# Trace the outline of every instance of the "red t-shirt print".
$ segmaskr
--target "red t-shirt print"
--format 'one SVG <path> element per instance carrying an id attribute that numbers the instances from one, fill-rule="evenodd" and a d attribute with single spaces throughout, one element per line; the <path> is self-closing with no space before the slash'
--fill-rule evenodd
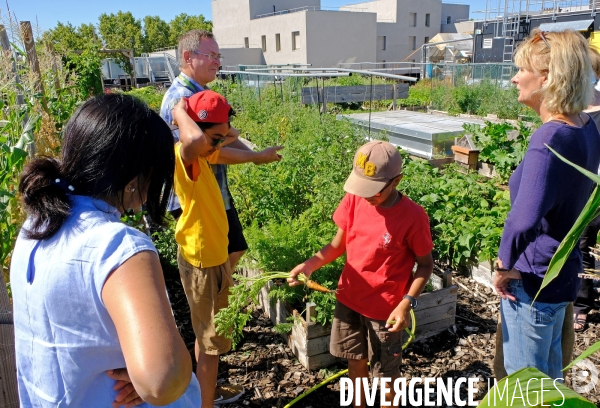
<path id="1" fill-rule="evenodd" d="M 412 270 L 415 264 L 415 257 L 427 255 L 433 248 L 428 216 L 422 208 L 405 196 L 392 208 L 381 208 L 370 205 L 366 200 L 347 193 L 334 213 L 333 219 L 337 226 L 346 232 L 346 246 L 347 260 L 338 284 L 337 299 L 345 305 L 369 318 L 380 320 L 387 319 L 392 310 L 397 306 L 408 291 L 413 280 Z"/>

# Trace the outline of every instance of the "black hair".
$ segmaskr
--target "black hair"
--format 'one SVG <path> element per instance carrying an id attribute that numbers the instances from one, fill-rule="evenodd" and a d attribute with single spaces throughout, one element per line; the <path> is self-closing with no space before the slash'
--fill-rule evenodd
<path id="1" fill-rule="evenodd" d="M 202 131 L 209 129 L 218 125 L 222 125 L 222 123 L 204 122 L 195 122 Z M 228 121 L 228 126 L 231 127 L 231 123 L 229 122 Z"/>
<path id="2" fill-rule="evenodd" d="M 72 186 L 73 194 L 93 197 L 123 204 L 123 191 L 127 184 L 137 176 L 141 187 L 148 185 L 146 208 L 150 219 L 157 224 L 162 223 L 173 182 L 175 162 L 172 133 L 162 118 L 145 104 L 128 95 L 110 94 L 95 97 L 87 101 L 74 113 L 65 127 L 60 161 L 46 157 L 36 159 L 25 167 L 18 188 L 31 222 L 25 236 L 31 239 L 47 239 L 59 230 L 69 214 L 71 205 L 67 186 Z"/>
<path id="3" fill-rule="evenodd" d="M 213 127 L 221 124 L 222 123 L 204 122 L 195 122 L 202 131 L 209 129 Z M 230 107 L 228 115 L 228 126 L 231 127 L 231 120 L 233 116 L 235 116 L 236 112 Z"/>

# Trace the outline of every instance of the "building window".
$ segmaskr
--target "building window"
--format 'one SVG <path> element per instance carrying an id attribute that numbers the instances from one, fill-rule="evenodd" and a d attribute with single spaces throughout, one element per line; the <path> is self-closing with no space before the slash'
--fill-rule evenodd
<path id="1" fill-rule="evenodd" d="M 416 36 L 409 36 L 409 48 L 412 50 L 416 50 Z"/>
<path id="2" fill-rule="evenodd" d="M 300 48 L 300 32 L 298 31 L 294 31 L 296 32 L 292 32 L 292 50 L 299 50 Z"/>
<path id="3" fill-rule="evenodd" d="M 424 38 L 424 44 L 430 43 L 429 42 L 430 38 L 427 36 L 425 37 Z"/>
<path id="4" fill-rule="evenodd" d="M 244 39 L 244 44 L 245 48 L 249 48 L 249 39 L 250 38 L 246 37 Z"/>
<path id="5" fill-rule="evenodd" d="M 425 17 L 425 25 L 426 27 L 430 27 L 430 13 L 427 13 Z"/>
<path id="6" fill-rule="evenodd" d="M 409 27 L 416 27 L 417 25 L 417 13 L 409 13 Z"/>
<path id="7" fill-rule="evenodd" d="M 378 41 L 377 48 L 377 49 L 382 50 L 386 50 L 386 36 L 378 36 L 377 43 Z"/>
<path id="8" fill-rule="evenodd" d="M 446 23 L 447 24 L 451 24 L 451 16 L 447 16 Z"/>
<path id="9" fill-rule="evenodd" d="M 280 34 L 278 32 L 275 36 L 276 44 L 276 52 L 282 51 L 281 50 Z"/>
<path id="10" fill-rule="evenodd" d="M 262 47 L 262 51 L 265 52 L 267 51 L 267 49 L 266 36 L 264 35 L 262 36 L 261 37 Z"/>

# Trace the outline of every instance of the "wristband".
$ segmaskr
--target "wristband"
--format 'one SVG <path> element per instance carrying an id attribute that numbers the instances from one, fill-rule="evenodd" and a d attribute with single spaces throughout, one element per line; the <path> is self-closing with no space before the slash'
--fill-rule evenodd
<path id="1" fill-rule="evenodd" d="M 404 296 L 403 299 L 407 299 L 409 301 L 410 305 L 413 310 L 417 307 L 418 304 L 417 299 L 416 299 L 408 294 Z"/>

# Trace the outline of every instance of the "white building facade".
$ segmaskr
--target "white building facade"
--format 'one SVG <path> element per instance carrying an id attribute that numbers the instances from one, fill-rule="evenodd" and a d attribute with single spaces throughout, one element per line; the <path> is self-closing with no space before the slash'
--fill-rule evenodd
<path id="1" fill-rule="evenodd" d="M 340 7 L 337 11 L 321 9 L 320 0 L 212 0 L 213 31 L 226 58 L 229 49 L 244 48 L 257 48 L 261 50 L 266 64 L 310 64 L 314 67 L 335 67 L 342 63 L 365 62 L 420 62 L 419 48 L 441 31 L 441 25 L 468 17 L 469 5 L 442 4 L 441 0 L 374 0 Z M 223 65 L 228 66 L 247 62 L 225 60 Z"/>

